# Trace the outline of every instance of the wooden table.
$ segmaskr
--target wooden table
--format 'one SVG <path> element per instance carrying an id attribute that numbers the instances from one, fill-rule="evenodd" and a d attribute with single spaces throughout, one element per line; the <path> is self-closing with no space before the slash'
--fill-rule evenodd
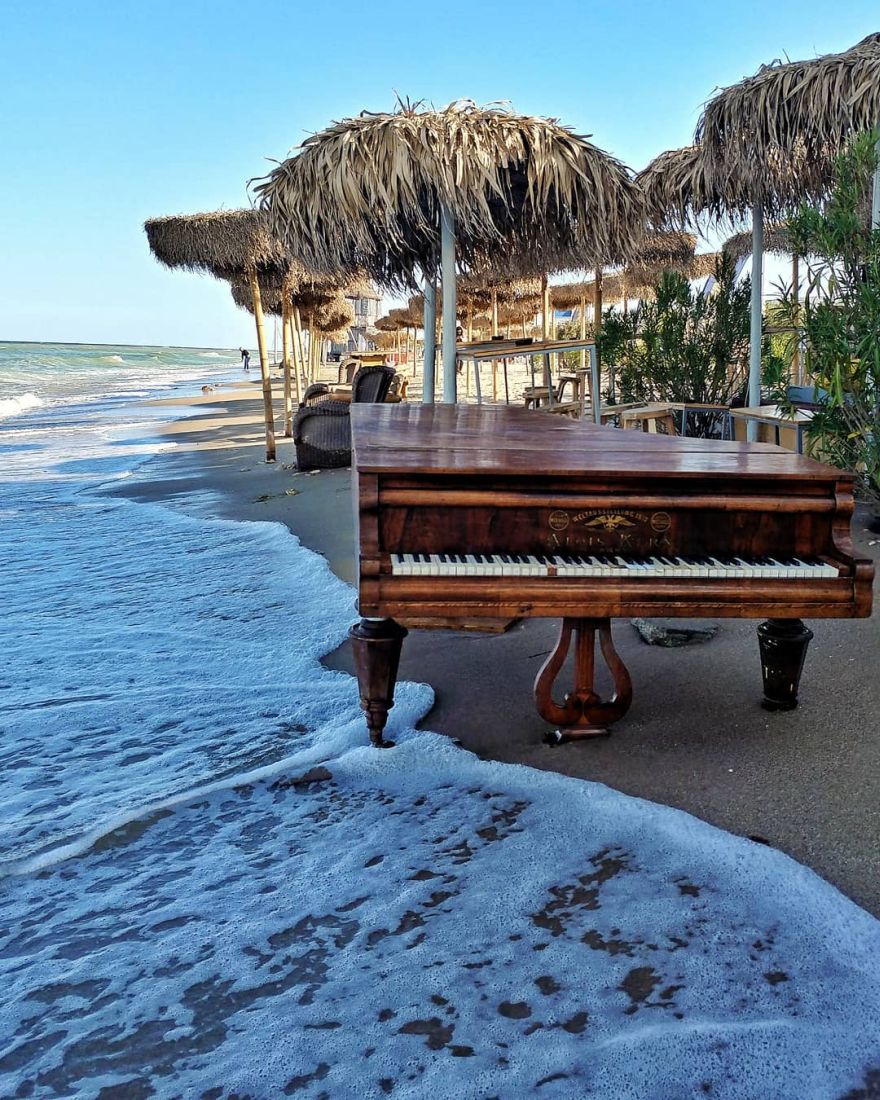
<path id="1" fill-rule="evenodd" d="M 534 359 L 538 356 L 544 356 L 544 389 L 548 391 L 546 395 L 547 404 L 551 406 L 555 403 L 550 368 L 550 355 L 572 351 L 589 350 L 591 362 L 591 391 L 598 399 L 599 385 L 599 373 L 594 338 L 569 340 L 534 340 L 530 342 L 501 339 L 456 345 L 456 359 L 473 362 L 478 404 L 482 404 L 482 395 L 479 368 L 482 363 L 502 360 L 504 368 L 505 402 L 509 404 L 509 390 L 507 370 L 507 359 L 519 356 L 530 356 L 532 363 L 532 389 L 536 391 L 535 380 Z M 594 403 L 594 419 L 598 422 L 598 410 Z"/>
<path id="2" fill-rule="evenodd" d="M 618 419 L 623 426 L 627 420 L 649 423 L 655 416 L 677 412 L 681 412 L 681 436 L 687 436 L 689 413 L 709 412 L 721 414 L 723 418 L 721 438 L 732 438 L 733 434 L 730 426 L 729 409 L 727 405 L 716 403 L 690 402 L 671 402 L 632 402 L 613 405 L 603 405 L 601 411 L 601 424 L 607 424 L 609 420 Z M 650 426 L 642 429 L 650 432 Z"/>
<path id="3" fill-rule="evenodd" d="M 745 438 L 747 434 L 747 426 L 749 422 L 759 424 L 759 442 L 773 442 L 778 446 L 803 454 L 804 431 L 813 418 L 813 410 L 801 409 L 791 410 L 775 405 L 760 406 L 730 409 L 730 415 L 741 429 L 736 432 L 736 438 Z"/>

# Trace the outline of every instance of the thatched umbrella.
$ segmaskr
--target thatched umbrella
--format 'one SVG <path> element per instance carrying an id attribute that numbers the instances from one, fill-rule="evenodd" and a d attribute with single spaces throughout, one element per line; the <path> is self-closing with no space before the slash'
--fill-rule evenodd
<path id="1" fill-rule="evenodd" d="M 761 296 L 764 217 L 780 217 L 803 201 L 823 198 L 831 183 L 834 158 L 857 132 L 874 129 L 880 122 L 880 34 L 872 34 L 849 50 L 804 61 L 763 65 L 757 74 L 719 92 L 707 103 L 695 133 L 712 172 L 739 180 L 738 186 L 746 190 L 752 202 L 752 317 L 749 402 L 760 400 Z M 880 167 L 874 178 L 872 227 L 880 227 Z"/>
<path id="2" fill-rule="evenodd" d="M 697 127 L 697 138 L 714 160 L 746 182 L 755 199 L 763 202 L 765 215 L 773 211 L 767 206 L 783 198 L 792 203 L 821 199 L 828 193 L 833 159 L 857 133 L 872 130 L 880 124 L 880 34 L 873 33 L 847 51 L 794 62 L 773 61 L 737 84 L 721 90 L 707 103 Z M 875 177 L 874 227 L 880 224 L 880 169 Z M 768 180 L 767 165 L 774 165 L 773 177 Z"/>
<path id="3" fill-rule="evenodd" d="M 754 405 L 760 403 L 761 356 L 763 221 L 761 215 L 761 201 L 756 202 L 753 189 L 755 179 L 737 174 L 735 168 L 710 155 L 704 145 L 698 144 L 660 154 L 636 177 L 644 191 L 650 218 L 658 225 L 696 225 L 701 215 L 720 223 L 738 221 L 751 210 L 753 218 L 752 267 L 752 332 L 749 379 L 749 401 Z M 793 175 L 776 159 L 766 164 L 762 193 L 775 211 L 783 212 L 794 205 Z M 750 424 L 750 433 L 756 429 Z"/>
<path id="4" fill-rule="evenodd" d="M 301 349 L 298 345 L 294 315 L 294 301 L 304 276 L 299 267 L 293 267 L 283 273 L 276 270 L 259 273 L 257 277 L 262 311 L 280 318 L 282 325 L 282 361 L 285 420 L 284 436 L 290 438 L 293 433 L 293 392 L 295 387 L 296 404 L 301 402 L 301 374 L 304 364 Z M 239 307 L 254 313 L 254 300 L 250 280 L 243 276 L 234 276 L 230 281 L 233 300 Z M 292 359 L 295 367 L 292 371 Z"/>
<path id="5" fill-rule="evenodd" d="M 477 271 L 489 250 L 497 266 L 535 275 L 565 267 L 621 262 L 627 258 L 643 227 L 642 196 L 623 164 L 551 120 L 516 115 L 501 107 L 482 108 L 460 101 L 440 110 L 423 110 L 420 105 L 402 105 L 394 114 L 365 114 L 337 123 L 306 141 L 298 153 L 278 166 L 255 188 L 275 230 L 314 271 L 361 266 L 383 287 L 418 289 L 418 271 L 430 281 L 442 270 L 444 401 L 455 401 L 456 264 Z M 426 378 L 426 399 L 430 401 L 433 387 Z"/>
<path id="6" fill-rule="evenodd" d="M 764 228 L 764 251 L 787 255 L 792 253 L 794 245 L 786 223 L 774 223 Z M 752 231 L 748 230 L 733 234 L 723 244 L 722 251 L 736 260 L 750 255 L 752 246 Z"/>
<path id="7" fill-rule="evenodd" d="M 266 433 L 266 461 L 274 461 L 276 453 L 271 383 L 264 331 L 260 288 L 258 278 L 259 273 L 284 272 L 291 267 L 292 262 L 285 248 L 269 231 L 264 215 L 253 209 L 150 218 L 144 226 L 151 250 L 159 262 L 169 267 L 209 273 L 218 277 L 244 276 L 250 287 L 257 334 L 262 384 Z"/>

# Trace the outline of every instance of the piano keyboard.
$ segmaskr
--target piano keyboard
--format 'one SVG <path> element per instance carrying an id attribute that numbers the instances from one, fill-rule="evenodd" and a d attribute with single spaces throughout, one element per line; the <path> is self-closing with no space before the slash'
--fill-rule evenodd
<path id="1" fill-rule="evenodd" d="M 719 557 L 671 557 L 629 558 L 617 555 L 544 555 L 488 554 L 391 554 L 392 573 L 401 576 L 524 577 L 733 579 L 812 579 L 835 578 L 840 575 L 837 567 L 815 558 L 791 559 Z"/>

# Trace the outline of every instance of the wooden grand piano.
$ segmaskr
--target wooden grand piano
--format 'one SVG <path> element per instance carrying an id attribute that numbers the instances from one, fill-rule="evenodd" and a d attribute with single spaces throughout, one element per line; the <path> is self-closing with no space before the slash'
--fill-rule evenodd
<path id="1" fill-rule="evenodd" d="M 854 477 L 836 469 L 770 445 L 694 439 L 626 432 L 505 407 L 356 405 L 352 407 L 353 487 L 357 529 L 360 622 L 351 628 L 355 664 L 371 741 L 381 748 L 406 629 L 394 620 L 418 617 L 446 620 L 551 616 L 562 620 L 559 642 L 535 680 L 538 713 L 557 728 L 555 740 L 597 736 L 628 710 L 632 693 L 630 677 L 612 642 L 610 619 L 617 616 L 767 618 L 758 628 L 766 705 L 770 710 L 794 707 L 806 648 L 812 634 L 800 619 L 866 617 L 871 613 L 873 563 L 854 557 L 850 539 Z M 593 688 L 596 638 L 615 685 L 611 699 L 602 700 Z M 552 689 L 574 638 L 574 687 L 558 702 Z"/>

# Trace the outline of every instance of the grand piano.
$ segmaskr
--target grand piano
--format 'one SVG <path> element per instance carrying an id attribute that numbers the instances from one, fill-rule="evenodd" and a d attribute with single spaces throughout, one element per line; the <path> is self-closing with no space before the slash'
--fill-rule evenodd
<path id="1" fill-rule="evenodd" d="M 559 642 L 534 681 L 535 702 L 555 741 L 598 736 L 626 713 L 632 698 L 631 678 L 612 641 L 612 617 L 742 617 L 766 619 L 758 628 L 766 708 L 794 708 L 806 649 L 812 634 L 801 619 L 866 617 L 871 614 L 873 564 L 854 555 L 849 533 L 853 507 L 853 476 L 771 445 L 695 439 L 623 431 L 507 407 L 360 404 L 352 407 L 353 490 L 357 527 L 359 621 L 350 630 L 361 701 L 373 745 L 389 746 L 383 735 L 407 629 L 397 620 L 470 621 L 539 617 L 561 619 Z M 597 645 L 611 675 L 613 694 L 601 699 L 594 682 Z M 574 684 L 559 700 L 554 687 L 573 643 Z"/>

